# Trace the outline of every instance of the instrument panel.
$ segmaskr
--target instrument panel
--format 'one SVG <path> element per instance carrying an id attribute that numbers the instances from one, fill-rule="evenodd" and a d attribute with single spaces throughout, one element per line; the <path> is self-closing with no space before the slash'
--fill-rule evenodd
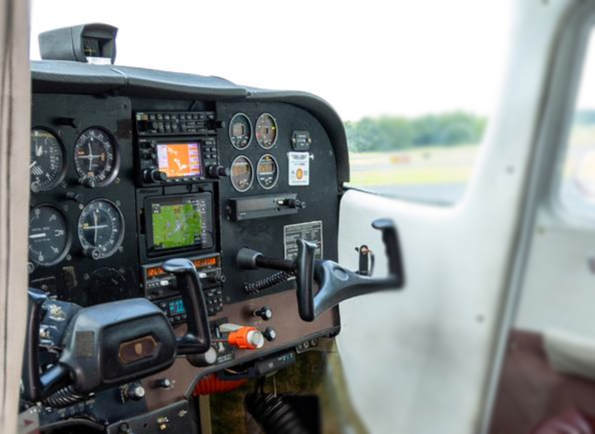
<path id="1" fill-rule="evenodd" d="M 227 322 L 271 330 L 272 339 L 259 350 L 232 350 L 215 345 L 217 359 L 199 368 L 182 359 L 162 375 L 178 383 L 180 387 L 164 389 L 154 386 L 156 379 L 142 380 L 148 391 L 146 401 L 150 410 L 163 407 L 190 395 L 194 383 L 204 375 L 293 348 L 305 341 L 339 332 L 338 312 L 332 310 L 312 323 L 302 321 L 298 314 L 294 279 L 278 279 L 273 271 L 239 269 L 235 258 L 241 247 L 249 247 L 271 257 L 294 259 L 297 251 L 295 240 L 301 238 L 317 243 L 316 258 L 336 260 L 339 204 L 339 186 L 333 146 L 323 125 L 310 113 L 289 103 L 271 102 L 196 101 L 117 96 L 96 96 L 67 94 L 34 94 L 31 139 L 31 209 L 29 219 L 29 263 L 30 285 L 50 293 L 58 299 L 85 306 L 143 296 L 156 304 L 166 315 L 177 332 L 183 332 L 187 315 L 173 276 L 161 268 L 165 260 L 182 257 L 190 259 L 198 271 L 214 333 L 218 333 L 217 325 Z M 272 312 L 272 319 L 256 315 L 266 307 Z"/>

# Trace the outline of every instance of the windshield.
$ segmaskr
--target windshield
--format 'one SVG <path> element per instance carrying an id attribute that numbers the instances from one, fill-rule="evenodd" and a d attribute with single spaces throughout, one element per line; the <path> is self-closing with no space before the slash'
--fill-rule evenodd
<path id="1" fill-rule="evenodd" d="M 31 58 L 39 59 L 37 35 L 45 30 L 85 23 L 102 22 L 119 27 L 116 64 L 223 77 L 239 84 L 267 88 L 309 91 L 329 101 L 345 122 L 351 151 L 352 185 L 384 194 L 450 203 L 460 198 L 470 177 L 478 147 L 497 99 L 510 27 L 510 1 L 451 0 L 447 2 L 423 0 L 408 1 L 325 2 L 306 0 L 296 3 L 281 3 L 277 1 L 129 1 L 33 0 Z"/>

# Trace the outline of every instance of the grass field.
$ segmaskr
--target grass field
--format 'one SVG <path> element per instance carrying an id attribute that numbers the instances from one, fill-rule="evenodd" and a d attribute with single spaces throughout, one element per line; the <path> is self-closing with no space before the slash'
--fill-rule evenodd
<path id="1" fill-rule="evenodd" d="M 416 149 L 404 151 L 377 153 L 350 153 L 351 179 L 350 185 L 363 187 L 370 186 L 384 186 L 393 185 L 397 186 L 451 184 L 463 184 L 468 182 L 479 151 L 482 147 L 476 144 L 451 147 L 439 147 Z M 580 126 L 573 128 L 570 139 L 570 147 L 565 164 L 565 177 L 579 176 L 595 186 L 595 127 Z"/>
<path id="2" fill-rule="evenodd" d="M 397 185 L 453 183 L 465 183 L 469 178 L 478 149 L 477 145 L 469 145 L 453 148 L 425 148 L 421 150 L 413 150 L 384 153 L 350 153 L 351 175 L 351 185 L 364 186 Z"/>

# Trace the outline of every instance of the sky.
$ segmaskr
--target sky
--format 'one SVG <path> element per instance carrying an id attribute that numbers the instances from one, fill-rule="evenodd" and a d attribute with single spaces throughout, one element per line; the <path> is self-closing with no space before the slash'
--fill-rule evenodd
<path id="1" fill-rule="evenodd" d="M 314 93 L 330 102 L 345 120 L 356 120 L 366 116 L 411 116 L 455 110 L 464 110 L 479 114 L 488 114 L 496 104 L 512 25 L 511 0 L 392 0 L 340 1 L 302 0 L 298 1 L 172 0 L 163 1 L 143 0 L 33 0 L 32 21 L 31 59 L 39 59 L 37 35 L 44 30 L 92 22 L 102 22 L 119 27 L 116 64 L 224 77 L 236 83 L 264 88 L 302 90 Z"/>

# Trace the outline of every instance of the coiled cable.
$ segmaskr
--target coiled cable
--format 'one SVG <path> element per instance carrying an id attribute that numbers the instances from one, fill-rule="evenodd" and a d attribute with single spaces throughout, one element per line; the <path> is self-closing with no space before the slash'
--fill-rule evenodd
<path id="1" fill-rule="evenodd" d="M 244 283 L 244 288 L 245 292 L 251 295 L 257 294 L 265 290 L 285 282 L 291 278 L 294 274 L 283 271 L 280 271 L 268 277 L 255 282 Z"/>
<path id="2" fill-rule="evenodd" d="M 292 405 L 287 402 L 283 397 L 273 393 L 257 393 L 259 392 L 246 395 L 245 402 L 247 410 L 260 425 L 266 434 L 310 434 L 307 429 L 303 426 L 302 422 Z"/>
<path id="3" fill-rule="evenodd" d="M 44 400 L 42 401 L 44 405 L 55 408 L 63 408 L 71 406 L 79 402 L 86 400 L 90 395 L 82 395 L 76 392 L 75 391 L 72 386 L 69 386 L 59 390 Z"/>

